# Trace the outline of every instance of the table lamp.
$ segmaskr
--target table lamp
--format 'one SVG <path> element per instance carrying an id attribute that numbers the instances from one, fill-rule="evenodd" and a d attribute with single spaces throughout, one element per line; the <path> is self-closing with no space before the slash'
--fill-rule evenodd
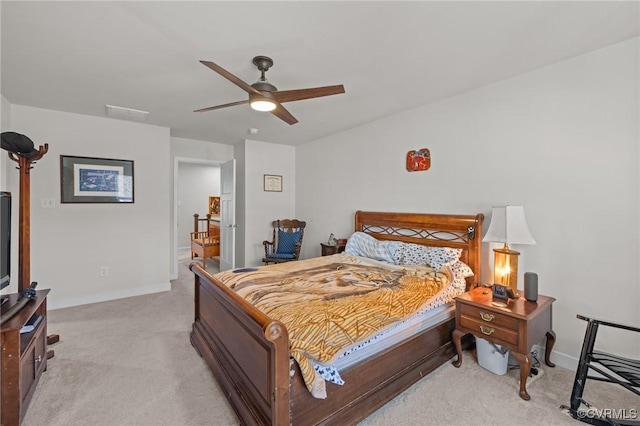
<path id="1" fill-rule="evenodd" d="M 509 244 L 536 244 L 535 240 L 532 236 L 528 228 L 522 206 L 502 206 L 498 207 L 493 207 L 490 225 L 482 242 L 500 242 L 504 244 L 503 248 L 494 248 L 494 283 L 503 285 L 512 289 L 517 295 L 517 285 L 518 257 L 520 253 L 509 248 Z"/>

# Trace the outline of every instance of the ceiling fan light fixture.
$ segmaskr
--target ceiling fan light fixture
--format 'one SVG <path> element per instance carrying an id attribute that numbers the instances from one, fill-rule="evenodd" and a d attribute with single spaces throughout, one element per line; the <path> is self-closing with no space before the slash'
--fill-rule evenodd
<path id="1" fill-rule="evenodd" d="M 263 94 L 262 95 L 254 94 L 250 94 L 250 105 L 252 109 L 263 112 L 268 112 L 272 111 L 276 108 L 276 104 L 274 100 Z"/>
<path id="2" fill-rule="evenodd" d="M 251 102 L 251 107 L 255 110 L 263 112 L 267 112 L 272 111 L 274 110 L 276 106 L 273 102 L 274 101 L 266 100 L 257 100 Z"/>

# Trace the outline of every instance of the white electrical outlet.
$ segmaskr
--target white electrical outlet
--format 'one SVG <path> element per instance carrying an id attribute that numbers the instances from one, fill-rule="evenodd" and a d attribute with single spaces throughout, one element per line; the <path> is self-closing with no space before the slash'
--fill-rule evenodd
<path id="1" fill-rule="evenodd" d="M 101 266 L 100 269 L 100 277 L 104 277 L 108 276 L 109 272 L 109 270 L 107 266 Z"/>

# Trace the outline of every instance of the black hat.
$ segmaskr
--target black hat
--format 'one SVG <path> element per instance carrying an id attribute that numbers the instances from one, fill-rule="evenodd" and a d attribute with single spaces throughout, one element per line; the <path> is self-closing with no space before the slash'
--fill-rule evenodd
<path id="1" fill-rule="evenodd" d="M 0 147 L 8 151 L 19 154 L 25 157 L 30 158 L 39 152 L 34 149 L 34 144 L 32 140 L 26 136 L 15 132 L 3 132 L 1 135 L 1 142 Z"/>

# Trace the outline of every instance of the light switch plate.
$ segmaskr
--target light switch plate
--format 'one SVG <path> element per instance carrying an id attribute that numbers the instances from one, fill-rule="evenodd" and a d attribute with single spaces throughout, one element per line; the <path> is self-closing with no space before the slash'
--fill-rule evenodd
<path id="1" fill-rule="evenodd" d="M 41 208 L 55 208 L 55 198 L 41 198 Z"/>

